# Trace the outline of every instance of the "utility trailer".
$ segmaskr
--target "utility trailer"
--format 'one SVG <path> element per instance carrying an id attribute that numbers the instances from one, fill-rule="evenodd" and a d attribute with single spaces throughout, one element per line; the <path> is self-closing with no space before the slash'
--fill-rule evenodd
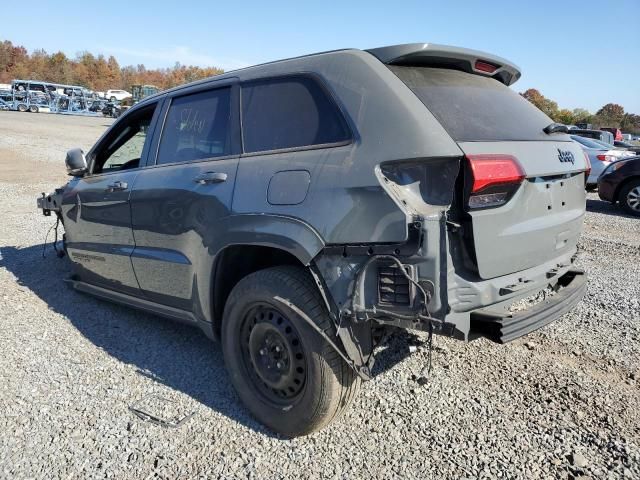
<path id="1" fill-rule="evenodd" d="M 57 113 L 94 115 L 90 108 L 95 96 L 82 86 L 59 84 L 50 82 L 15 79 L 11 82 L 10 98 L 6 95 L 3 99 L 10 109 L 22 112 L 31 112 L 35 113 L 43 111 Z"/>

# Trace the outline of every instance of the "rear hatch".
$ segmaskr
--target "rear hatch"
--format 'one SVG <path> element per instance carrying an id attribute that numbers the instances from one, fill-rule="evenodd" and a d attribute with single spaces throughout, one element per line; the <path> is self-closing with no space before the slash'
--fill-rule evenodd
<path id="1" fill-rule="evenodd" d="M 390 65 L 390 69 L 413 91 L 457 143 L 465 156 L 456 198 L 466 228 L 471 231 L 466 240 L 480 278 L 488 279 L 523 270 L 550 261 L 576 249 L 585 209 L 585 172 L 589 166 L 580 146 L 563 133 L 546 134 L 543 130 L 553 121 L 518 94 L 494 78 L 450 68 Z"/>

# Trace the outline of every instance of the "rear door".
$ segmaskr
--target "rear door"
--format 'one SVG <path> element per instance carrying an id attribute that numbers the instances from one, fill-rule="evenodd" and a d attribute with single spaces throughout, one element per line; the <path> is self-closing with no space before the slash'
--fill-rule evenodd
<path id="1" fill-rule="evenodd" d="M 391 66 L 391 70 L 408 85 L 458 144 L 466 157 L 463 162 L 465 179 L 458 194 L 472 234 L 471 241 L 479 275 L 486 279 L 515 272 L 547 262 L 575 249 L 585 210 L 585 172 L 587 165 L 581 147 L 564 134 L 547 134 L 542 130 L 553 121 L 517 93 L 494 79 L 451 69 Z"/>
<path id="2" fill-rule="evenodd" d="M 131 197 L 132 223 L 136 245 L 132 257 L 135 273 L 144 295 L 151 300 L 185 310 L 191 310 L 197 297 L 198 286 L 209 281 L 201 276 L 211 274 L 211 264 L 204 264 L 212 260 L 217 239 L 221 233 L 220 220 L 229 215 L 240 150 L 238 102 L 238 88 L 234 80 L 225 80 L 210 86 L 176 93 L 169 97 L 153 146 L 157 153 L 146 168 L 137 176 Z"/>

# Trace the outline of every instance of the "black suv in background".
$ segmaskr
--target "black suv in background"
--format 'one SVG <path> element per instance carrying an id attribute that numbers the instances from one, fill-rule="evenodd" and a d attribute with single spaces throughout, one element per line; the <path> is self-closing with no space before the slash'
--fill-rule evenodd
<path id="1" fill-rule="evenodd" d="M 274 430 L 288 436 L 307 434 L 328 424 L 351 403 L 363 379 L 369 378 L 379 331 L 394 328 L 415 329 L 469 340 L 482 335 L 499 342 L 507 342 L 549 323 L 574 306 L 585 292 L 585 275 L 573 266 L 585 209 L 585 176 L 590 168 L 579 146 L 529 102 L 507 87 L 520 77 L 517 67 L 504 59 L 476 51 L 430 44 L 408 44 L 365 51 L 350 49 L 312 55 L 239 70 L 167 91 L 144 100 L 122 115 L 86 155 L 76 148 L 67 154 L 70 183 L 38 202 L 46 214 L 54 210 L 66 231 L 65 248 L 75 269 L 71 282 L 77 290 L 198 326 L 210 337 L 219 338 L 232 383 L 252 414 Z M 525 311 L 512 312 L 509 305 L 550 287 L 555 294 Z"/>

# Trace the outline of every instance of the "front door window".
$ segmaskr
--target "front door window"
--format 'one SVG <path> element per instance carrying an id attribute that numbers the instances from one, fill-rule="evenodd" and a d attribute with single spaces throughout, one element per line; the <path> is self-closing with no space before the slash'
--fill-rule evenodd
<path id="1" fill-rule="evenodd" d="M 92 171 L 93 174 L 104 173 L 131 169 L 139 167 L 144 147 L 149 138 L 148 133 L 156 105 L 152 105 L 132 114 L 130 119 L 118 129 L 114 130 L 110 136 L 105 141 L 104 145 L 97 151 Z"/>

